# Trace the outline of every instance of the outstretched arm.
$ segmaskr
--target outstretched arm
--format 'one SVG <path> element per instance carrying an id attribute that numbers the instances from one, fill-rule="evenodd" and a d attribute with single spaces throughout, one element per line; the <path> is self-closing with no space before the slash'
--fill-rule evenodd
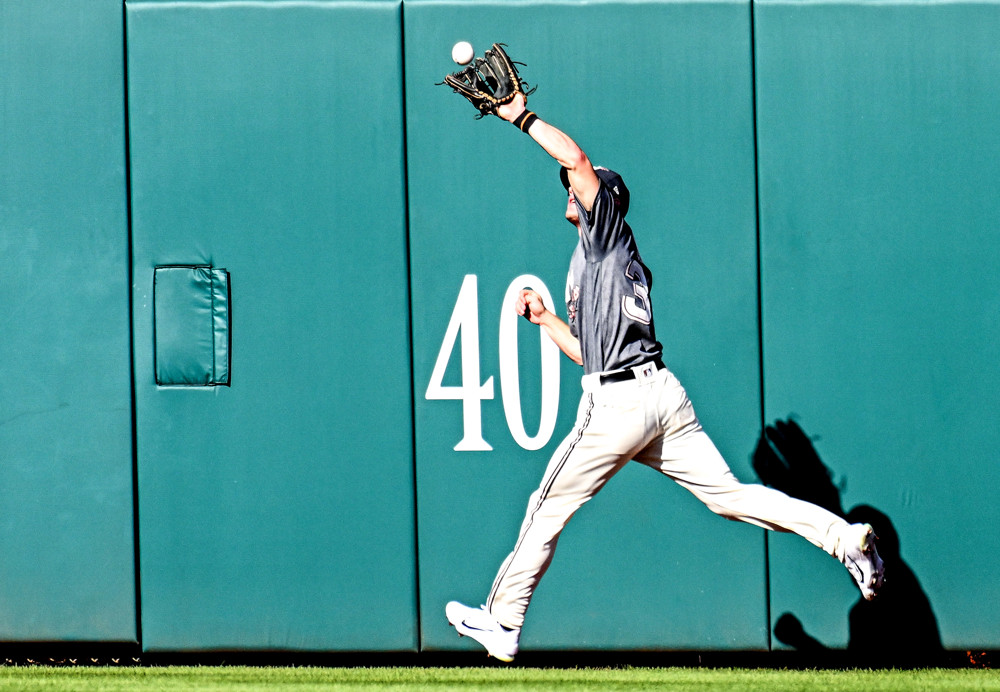
<path id="1" fill-rule="evenodd" d="M 567 170 L 569 182 L 576 198 L 588 212 L 592 209 L 600 185 L 600 181 L 587 155 L 570 137 L 557 128 L 536 117 L 526 128 L 527 133 L 554 159 Z M 517 94 L 511 102 L 497 108 L 497 115 L 502 119 L 512 123 L 526 111 L 525 100 L 523 94 Z"/>
<path id="2" fill-rule="evenodd" d="M 582 365 L 582 354 L 579 340 L 572 335 L 568 324 L 546 308 L 540 295 L 535 291 L 528 289 L 522 289 L 519 294 L 514 305 L 515 311 L 520 315 L 526 316 L 534 324 L 540 325 L 548 335 L 565 354 L 578 365 Z"/>

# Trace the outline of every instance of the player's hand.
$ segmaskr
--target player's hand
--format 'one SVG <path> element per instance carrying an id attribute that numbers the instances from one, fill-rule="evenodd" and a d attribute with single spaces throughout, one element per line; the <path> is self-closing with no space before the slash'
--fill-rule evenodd
<path id="1" fill-rule="evenodd" d="M 518 92 L 509 103 L 497 107 L 496 114 L 502 119 L 506 121 L 511 122 L 516 118 L 523 113 L 526 107 L 526 100 L 524 95 Z"/>
<path id="2" fill-rule="evenodd" d="M 514 303 L 514 308 L 516 313 L 525 317 L 534 324 L 541 324 L 541 318 L 548 311 L 540 295 L 536 292 L 530 289 L 522 289 Z"/>

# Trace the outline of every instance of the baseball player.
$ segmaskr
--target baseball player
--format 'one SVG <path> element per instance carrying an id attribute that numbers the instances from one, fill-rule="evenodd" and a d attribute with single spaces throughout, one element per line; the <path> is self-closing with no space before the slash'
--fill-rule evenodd
<path id="1" fill-rule="evenodd" d="M 575 425 L 553 454 L 537 490 L 532 494 L 514 547 L 500 567 L 484 606 L 474 609 L 453 600 L 446 605 L 446 617 L 459 633 L 476 639 L 495 658 L 509 663 L 518 652 L 520 633 L 533 592 L 550 563 L 559 535 L 574 513 L 631 460 L 653 467 L 691 492 L 712 511 L 724 517 L 773 530 L 796 533 L 841 561 L 853 576 L 865 599 L 873 599 L 883 582 L 883 564 L 877 553 L 873 528 L 867 524 L 850 524 L 831 512 L 767 487 L 739 482 L 701 426 L 682 385 L 662 362 L 662 346 L 656 339 L 651 298 L 652 274 L 642 259 L 627 219 L 629 192 L 619 174 L 593 164 L 571 137 L 526 109 L 526 94 L 512 62 L 498 43 L 483 58 L 445 81 L 479 108 L 515 125 L 532 139 L 559 164 L 561 180 L 567 195 L 565 218 L 577 229 L 578 241 L 570 262 L 566 290 L 568 321 L 559 318 L 534 290 L 522 289 L 512 308 L 544 330 L 570 359 L 583 366 L 582 395 Z"/>

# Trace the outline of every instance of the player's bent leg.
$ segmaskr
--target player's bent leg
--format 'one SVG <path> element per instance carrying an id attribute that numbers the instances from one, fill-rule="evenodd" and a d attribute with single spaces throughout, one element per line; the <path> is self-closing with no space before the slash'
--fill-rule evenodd
<path id="1" fill-rule="evenodd" d="M 772 530 L 795 533 L 838 559 L 848 570 L 866 600 L 873 600 L 884 581 L 884 566 L 875 546 L 876 536 L 871 526 L 866 524 L 849 524 L 838 516 L 816 505 L 790 497 L 779 491 L 759 485 L 741 484 L 734 478 L 731 486 L 718 486 L 710 488 L 688 488 L 713 511 L 727 518 L 748 523 Z"/>
<path id="2" fill-rule="evenodd" d="M 698 426 L 667 443 L 659 443 L 644 451 L 638 460 L 660 471 L 691 492 L 712 511 L 728 519 L 745 522 L 771 530 L 795 533 L 832 555 L 835 544 L 835 535 L 830 532 L 839 524 L 845 524 L 842 518 L 820 507 L 788 496 L 781 492 L 761 485 L 741 483 L 735 476 L 707 434 Z"/>
<path id="3" fill-rule="evenodd" d="M 762 485 L 740 483 L 707 435 L 700 429 L 684 435 L 684 441 L 658 449 L 659 459 L 646 457 L 642 461 L 669 476 L 692 493 L 712 511 L 721 516 L 772 530 L 797 534 L 836 558 L 849 570 L 866 600 L 872 600 L 883 583 L 884 567 L 875 547 L 875 534 L 869 525 L 849 524 L 841 517 L 817 505 L 791 497 L 779 491 Z"/>

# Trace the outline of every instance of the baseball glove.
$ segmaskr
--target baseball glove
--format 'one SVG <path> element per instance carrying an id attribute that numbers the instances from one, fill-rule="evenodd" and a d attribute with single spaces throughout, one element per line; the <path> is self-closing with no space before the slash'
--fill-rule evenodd
<path id="1" fill-rule="evenodd" d="M 476 58 L 467 68 L 446 76 L 444 83 L 471 102 L 478 111 L 477 119 L 496 113 L 496 109 L 514 99 L 519 92 L 526 98 L 534 89 L 527 89 L 527 84 L 519 76 L 515 64 L 519 64 L 510 59 L 504 49 L 504 44 L 494 43 L 491 49 L 486 50 L 482 58 Z"/>

